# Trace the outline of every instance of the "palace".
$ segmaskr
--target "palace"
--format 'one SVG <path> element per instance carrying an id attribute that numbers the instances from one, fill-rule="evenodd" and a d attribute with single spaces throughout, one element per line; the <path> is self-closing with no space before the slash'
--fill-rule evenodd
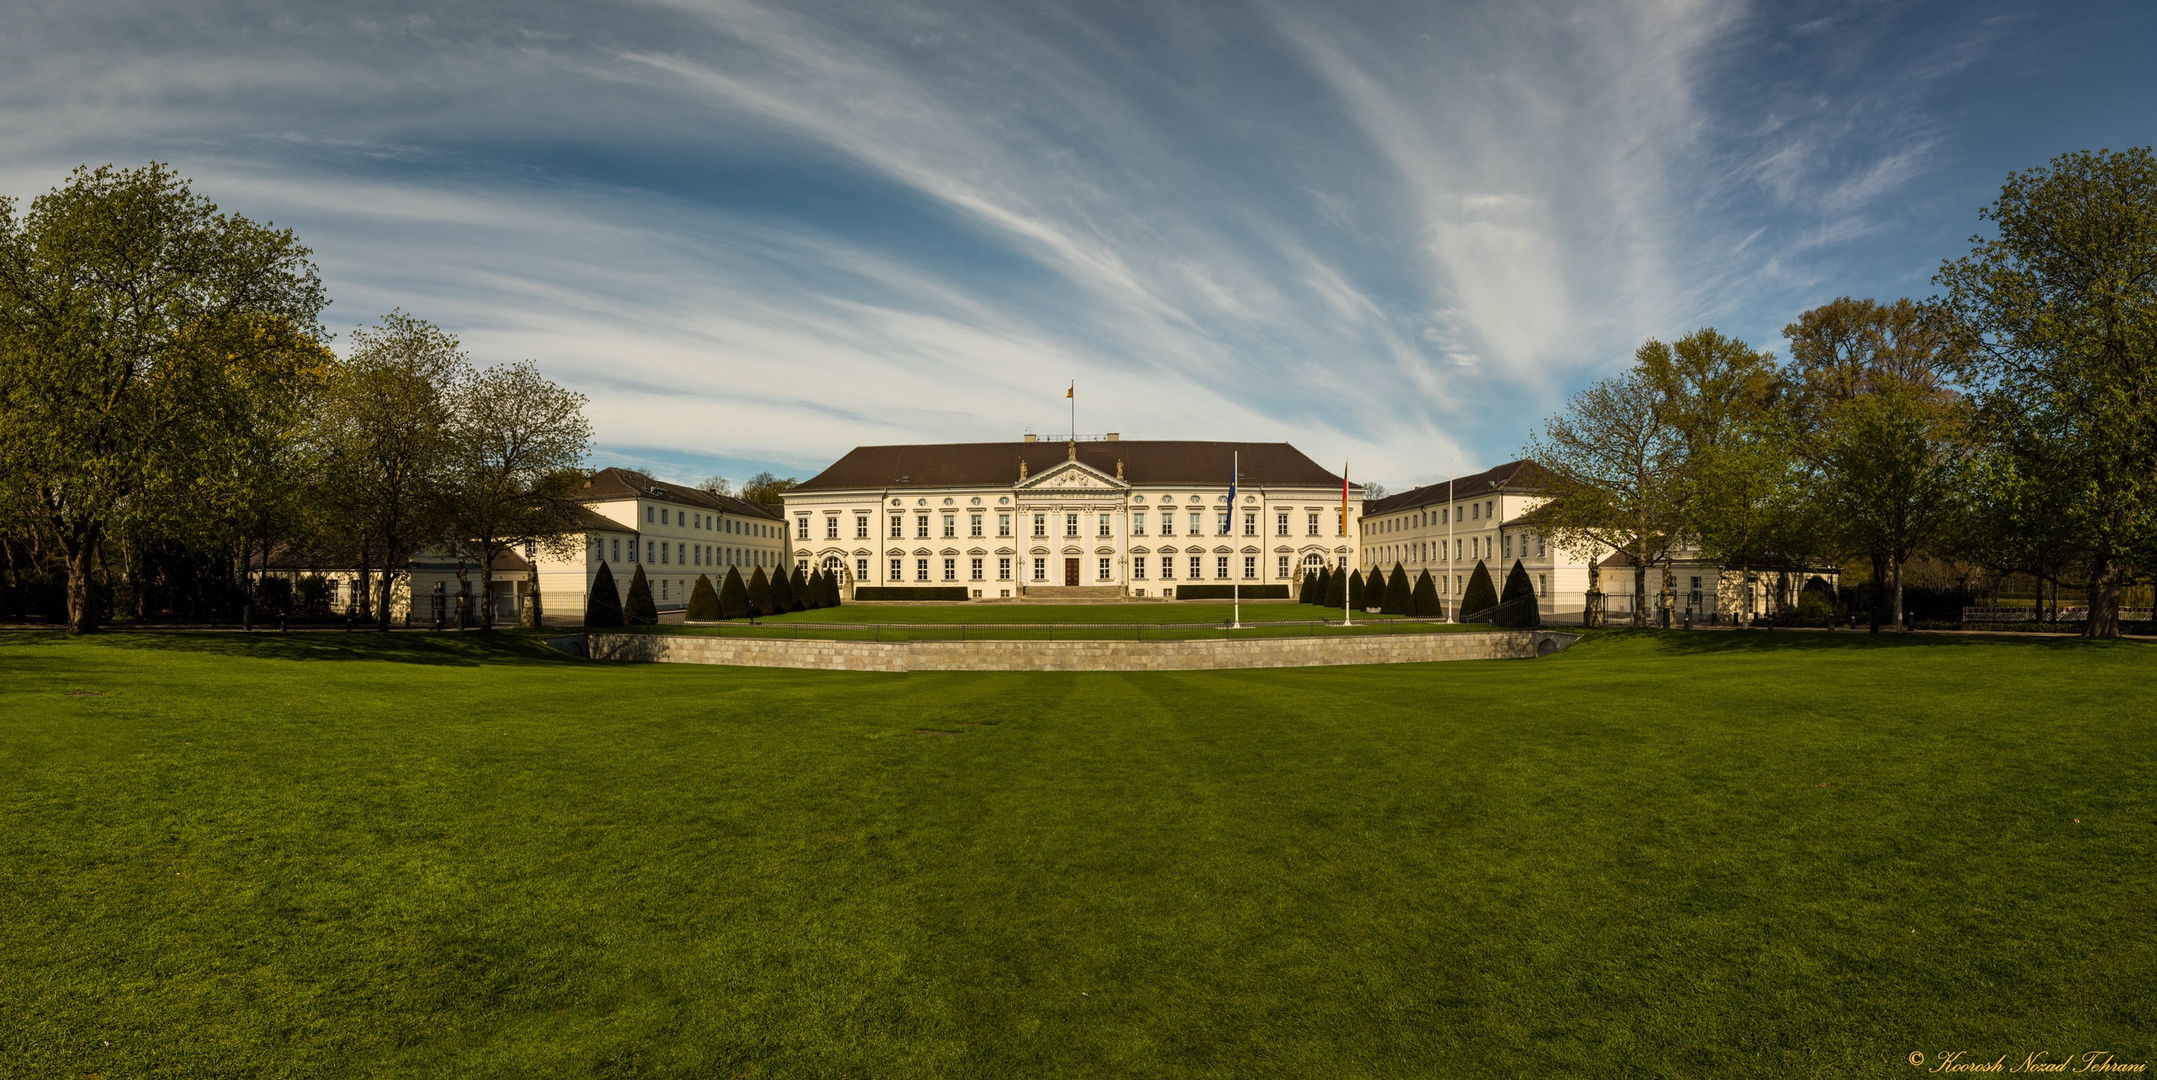
<path id="1" fill-rule="evenodd" d="M 1197 584 L 1293 587 L 1307 568 L 1354 566 L 1358 540 L 1349 526 L 1361 512 L 1362 491 L 1351 487 L 1344 521 L 1342 480 L 1289 444 L 1124 440 L 1113 433 L 1101 439 L 857 447 L 818 475 L 783 494 L 795 563 L 839 572 L 851 584 L 889 586 L 958 586 L 973 598 L 1076 598 L 1122 596 L 1175 598 L 1177 589 Z"/>

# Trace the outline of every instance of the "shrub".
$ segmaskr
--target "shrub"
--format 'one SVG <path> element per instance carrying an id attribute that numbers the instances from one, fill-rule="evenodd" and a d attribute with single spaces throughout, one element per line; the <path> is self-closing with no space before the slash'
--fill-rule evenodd
<path id="1" fill-rule="evenodd" d="M 788 581 L 790 611 L 803 611 L 812 606 L 810 602 L 811 596 L 807 574 L 798 563 Z"/>
<path id="2" fill-rule="evenodd" d="M 1445 616 L 1444 606 L 1434 580 L 1428 570 L 1424 570 L 1417 579 L 1412 594 L 1412 614 L 1418 617 L 1429 618 L 1441 618 Z"/>
<path id="3" fill-rule="evenodd" d="M 1322 577 L 1324 585 L 1325 606 L 1332 608 L 1345 608 L 1348 602 L 1347 587 L 1347 575 L 1329 565 L 1323 572 Z"/>
<path id="4" fill-rule="evenodd" d="M 608 565 L 602 561 L 590 591 L 584 622 L 587 627 L 616 627 L 624 625 L 624 613 L 621 595 Z"/>
<path id="5" fill-rule="evenodd" d="M 718 594 L 720 619 L 734 619 L 746 616 L 748 609 L 748 592 L 737 567 L 730 567 Z"/>
<path id="6" fill-rule="evenodd" d="M 1306 571 L 1301 580 L 1297 594 L 1298 602 L 1307 605 L 1321 605 L 1323 601 L 1323 588 L 1319 581 L 1317 571 Z"/>
<path id="7" fill-rule="evenodd" d="M 795 602 L 791 583 L 784 572 L 773 574 L 770 584 L 770 612 L 775 615 L 800 610 Z"/>
<path id="8" fill-rule="evenodd" d="M 828 608 L 836 608 L 842 605 L 843 601 L 839 579 L 840 575 L 838 571 L 834 570 L 825 572 L 824 579 L 823 596 L 824 606 Z"/>
<path id="9" fill-rule="evenodd" d="M 1491 622 L 1498 627 L 1532 628 L 1540 625 L 1539 605 L 1532 582 L 1522 563 L 1517 560 L 1508 575 L 1497 611 L 1492 613 Z"/>
<path id="10" fill-rule="evenodd" d="M 685 609 L 685 619 L 697 621 L 717 621 L 721 616 L 718 596 L 707 575 L 700 574 L 693 585 L 692 592 Z"/>
<path id="11" fill-rule="evenodd" d="M 749 601 L 755 614 L 764 615 L 772 615 L 782 613 L 774 604 L 771 585 L 764 568 L 758 567 L 753 570 L 752 575 L 746 587 Z"/>
<path id="12" fill-rule="evenodd" d="M 1176 594 L 1177 600 L 1226 600 L 1239 596 L 1238 587 L 1233 584 L 1194 584 L 1178 587 Z M 1290 595 L 1288 586 L 1284 584 L 1270 585 L 1244 585 L 1240 587 L 1240 598 L 1245 599 L 1287 599 Z"/>
<path id="13" fill-rule="evenodd" d="M 1498 596 L 1490 574 L 1484 562 L 1479 560 L 1475 566 L 1460 602 L 1459 617 L 1462 622 L 1487 622 L 1491 620 L 1492 611 L 1498 604 Z"/>
<path id="14" fill-rule="evenodd" d="M 639 563 L 636 568 L 624 605 L 624 622 L 629 625 L 655 625 L 659 619 L 643 565 Z"/>
<path id="15" fill-rule="evenodd" d="M 854 598 L 858 602 L 921 600 L 967 600 L 971 598 L 967 586 L 904 586 L 880 587 L 858 586 Z"/>
<path id="16" fill-rule="evenodd" d="M 1386 582 L 1385 591 L 1382 598 L 1381 606 L 1384 613 L 1406 616 L 1412 613 L 1412 596 L 1409 580 L 1402 565 L 1397 562 Z"/>
<path id="17" fill-rule="evenodd" d="M 803 581 L 801 587 L 796 594 L 796 600 L 803 610 L 813 610 L 822 608 L 822 577 L 821 568 L 810 572 Z"/>
<path id="18" fill-rule="evenodd" d="M 1360 571 L 1350 570 L 1347 576 L 1347 602 L 1349 607 L 1361 611 L 1367 607 L 1366 585 L 1364 577 Z"/>

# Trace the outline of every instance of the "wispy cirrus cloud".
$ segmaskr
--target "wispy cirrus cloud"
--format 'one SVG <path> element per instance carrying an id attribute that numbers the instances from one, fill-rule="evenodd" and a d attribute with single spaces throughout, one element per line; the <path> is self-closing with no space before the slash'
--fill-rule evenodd
<path id="1" fill-rule="evenodd" d="M 1938 103 L 2001 52 L 2007 10 L 1826 4 L 1778 12 L 1726 0 L 1426 5 L 863 3 L 738 0 L 322 5 L 270 0 L 169 4 L 13 4 L 0 87 L 0 187 L 32 195 L 80 161 L 170 160 L 227 207 L 294 227 L 317 249 L 344 325 L 398 306 L 444 323 L 482 357 L 528 356 L 590 395 L 605 454 L 683 476 L 767 467 L 805 475 L 856 443 L 991 438 L 1062 427 L 1065 380 L 1080 381 L 1081 428 L 1157 437 L 1291 439 L 1324 460 L 1350 452 L 1396 487 L 1505 457 L 1567 391 L 1623 362 L 1640 339 L 1715 321 L 1762 340 L 1832 280 L 1907 282 L 1938 256 L 1910 254 L 1912 204 L 1969 154 L 1966 123 Z M 1860 254 L 1892 269 L 1852 276 Z"/>

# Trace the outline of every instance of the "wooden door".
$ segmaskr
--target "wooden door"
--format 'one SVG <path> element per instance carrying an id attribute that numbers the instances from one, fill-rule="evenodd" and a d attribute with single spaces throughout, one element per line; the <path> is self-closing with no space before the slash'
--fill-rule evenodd
<path id="1" fill-rule="evenodd" d="M 1065 586 L 1076 586 L 1080 584 L 1080 558 L 1065 558 Z"/>

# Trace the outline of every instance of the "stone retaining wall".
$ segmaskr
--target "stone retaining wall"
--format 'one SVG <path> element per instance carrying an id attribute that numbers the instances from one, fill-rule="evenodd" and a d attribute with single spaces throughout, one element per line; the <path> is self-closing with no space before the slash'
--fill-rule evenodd
<path id="1" fill-rule="evenodd" d="M 1577 635 L 1537 630 L 1259 639 L 1171 641 L 968 641 L 892 643 L 660 634 L 592 633 L 583 638 L 586 656 L 602 660 L 893 672 L 922 671 L 1120 671 L 1264 668 L 1527 658 L 1554 653 L 1577 641 Z"/>

